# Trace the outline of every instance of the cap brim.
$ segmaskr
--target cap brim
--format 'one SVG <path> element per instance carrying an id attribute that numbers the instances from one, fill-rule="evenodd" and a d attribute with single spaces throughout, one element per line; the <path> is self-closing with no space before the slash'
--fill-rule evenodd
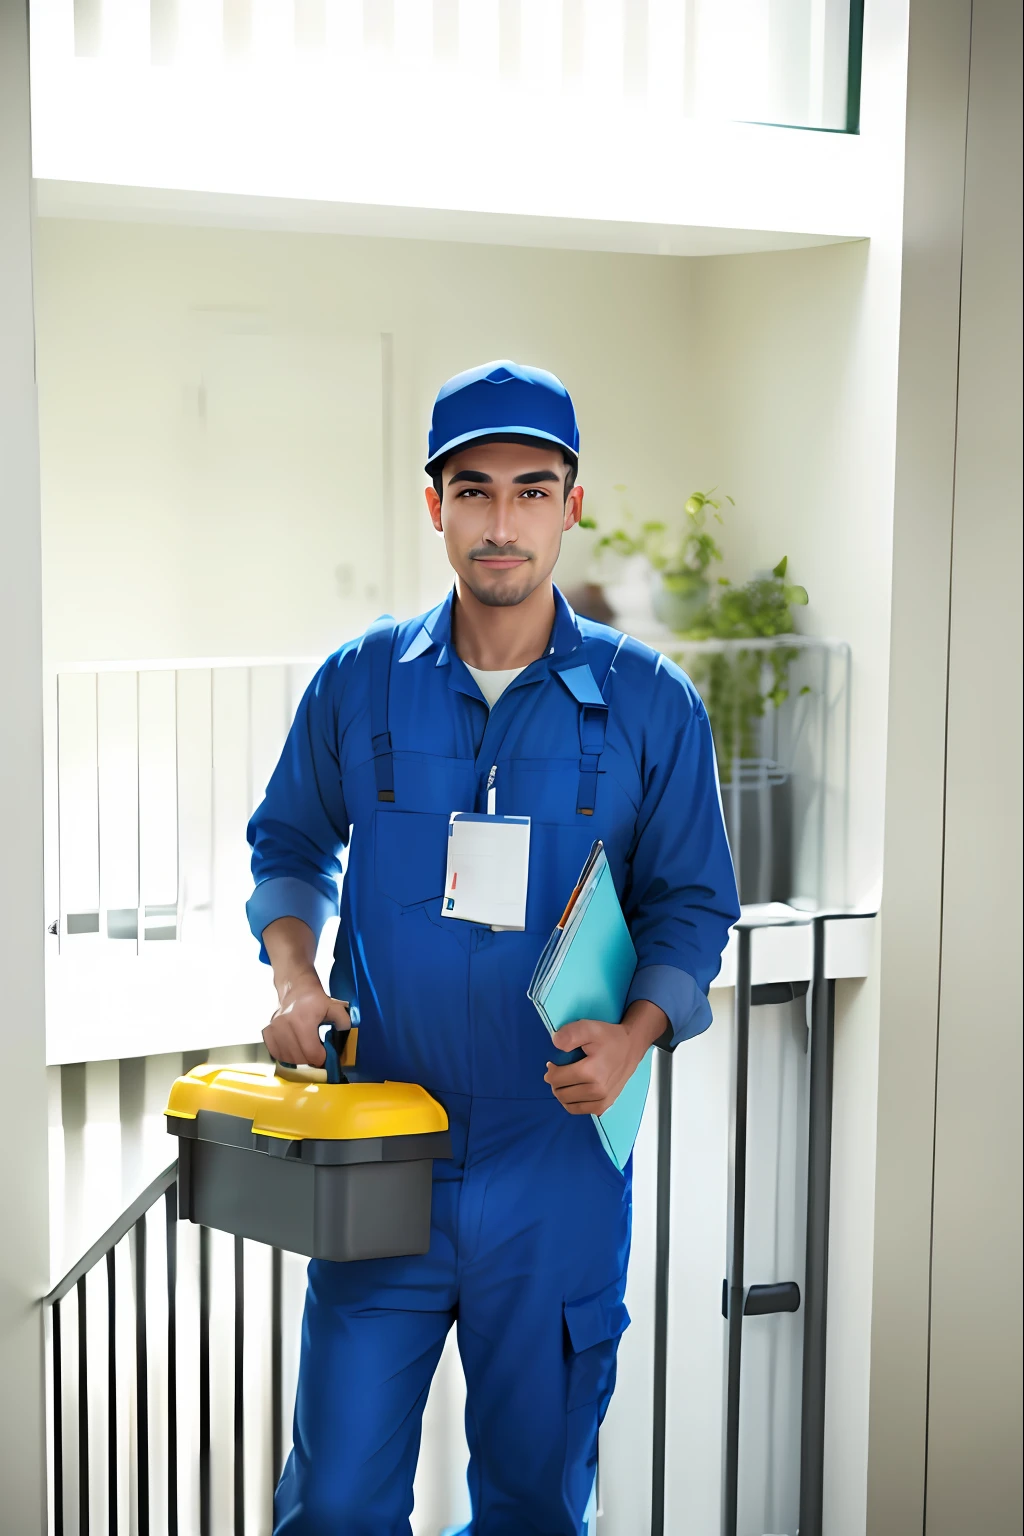
<path id="1" fill-rule="evenodd" d="M 452 438 L 434 453 L 425 465 L 425 472 L 432 476 L 446 459 L 460 449 L 474 443 L 528 439 L 541 444 L 548 444 L 561 450 L 574 468 L 578 468 L 578 452 L 557 436 L 531 428 L 511 425 L 488 430 L 475 430 Z"/>

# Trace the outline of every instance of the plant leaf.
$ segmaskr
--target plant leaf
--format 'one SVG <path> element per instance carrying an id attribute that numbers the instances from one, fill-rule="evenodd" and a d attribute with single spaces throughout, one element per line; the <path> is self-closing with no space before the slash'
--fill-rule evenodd
<path id="1" fill-rule="evenodd" d="M 788 556 L 784 556 L 774 568 L 772 574 L 777 578 L 782 579 L 785 577 L 788 563 Z"/>

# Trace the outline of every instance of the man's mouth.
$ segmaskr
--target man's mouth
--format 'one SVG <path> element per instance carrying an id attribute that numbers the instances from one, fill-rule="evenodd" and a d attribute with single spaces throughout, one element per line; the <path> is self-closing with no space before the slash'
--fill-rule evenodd
<path id="1" fill-rule="evenodd" d="M 493 556 L 484 555 L 472 557 L 475 563 L 497 570 L 502 570 L 516 568 L 528 562 L 529 556 Z"/>

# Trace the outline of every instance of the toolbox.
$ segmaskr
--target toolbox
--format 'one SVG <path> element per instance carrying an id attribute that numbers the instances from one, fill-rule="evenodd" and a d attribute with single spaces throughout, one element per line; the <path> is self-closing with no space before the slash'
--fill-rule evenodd
<path id="1" fill-rule="evenodd" d="M 446 1110 L 421 1087 L 407 1083 L 365 1081 L 344 1070 L 353 1061 L 357 1029 L 325 1037 L 328 1069 L 319 1071 L 277 1064 L 201 1065 L 174 1081 L 166 1110 L 167 1130 L 179 1139 L 178 1194 L 180 1218 L 311 1257 L 345 1261 L 425 1253 L 429 1249 L 433 1159 L 452 1156 Z"/>

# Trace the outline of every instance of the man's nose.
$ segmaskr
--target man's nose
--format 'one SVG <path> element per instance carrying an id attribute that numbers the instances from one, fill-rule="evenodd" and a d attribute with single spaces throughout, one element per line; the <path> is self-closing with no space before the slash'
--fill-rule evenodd
<path id="1" fill-rule="evenodd" d="M 515 499 L 513 495 L 499 494 L 493 498 L 491 516 L 487 536 L 491 543 L 500 546 L 517 542 L 518 532 Z"/>

